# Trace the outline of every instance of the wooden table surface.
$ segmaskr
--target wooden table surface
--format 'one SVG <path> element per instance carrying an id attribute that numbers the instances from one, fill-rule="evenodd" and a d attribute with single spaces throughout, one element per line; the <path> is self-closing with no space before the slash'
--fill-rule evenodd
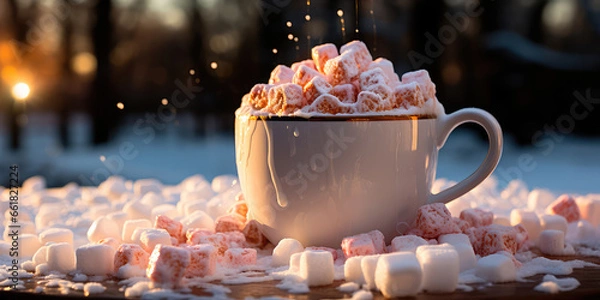
<path id="1" fill-rule="evenodd" d="M 487 286 L 483 284 L 469 284 L 475 289 L 471 292 L 458 291 L 450 294 L 432 294 L 422 293 L 413 298 L 418 299 L 442 299 L 446 300 L 457 299 L 495 299 L 499 298 L 508 299 L 591 299 L 600 300 L 600 268 L 585 268 L 583 269 L 575 269 L 572 274 L 567 276 L 576 278 L 581 284 L 578 288 L 572 291 L 555 294 L 540 293 L 532 289 L 541 282 L 543 275 L 536 275 L 528 278 L 531 282 L 514 282 Z M 314 288 L 307 294 L 289 294 L 276 287 L 277 281 L 254 283 L 239 285 L 225 285 L 233 291 L 227 296 L 236 299 L 243 299 L 247 297 L 259 297 L 276 296 L 294 299 L 329 299 L 350 298 L 351 294 L 340 293 L 336 288 L 345 281 L 337 281 L 329 286 Z M 34 294 L 33 291 L 39 278 L 33 278 L 26 283 L 27 290 L 21 291 L 0 291 L 0 299 L 52 299 L 84 297 L 83 292 L 70 290 L 68 295 L 61 295 L 59 289 L 48 289 L 44 294 Z M 117 282 L 103 283 L 107 288 L 106 292 L 88 297 L 96 299 L 107 299 L 124 298 L 123 293 L 118 291 L 119 287 Z M 547 257 L 553 259 L 570 260 L 579 259 L 594 263 L 600 264 L 600 258 L 596 257 Z M 194 289 L 194 294 L 201 296 L 212 296 L 201 289 Z M 374 299 L 386 299 L 378 292 L 373 292 Z"/>

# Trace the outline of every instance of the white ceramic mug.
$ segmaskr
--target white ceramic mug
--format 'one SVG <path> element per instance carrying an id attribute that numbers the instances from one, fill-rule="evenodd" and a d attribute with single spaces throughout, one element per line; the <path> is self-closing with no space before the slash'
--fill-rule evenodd
<path id="1" fill-rule="evenodd" d="M 499 161 L 502 150 L 502 133 L 499 124 L 489 113 L 479 109 L 467 108 L 448 115 L 441 111 L 437 116 L 347 117 L 314 118 L 308 119 L 288 117 L 262 118 L 251 116 L 237 116 L 235 127 L 236 162 L 242 190 L 248 205 L 250 218 L 258 221 L 264 234 L 274 244 L 287 237 L 295 238 L 307 246 L 326 246 L 338 248 L 343 237 L 378 229 L 385 235 L 387 241 L 402 233 L 414 219 L 417 208 L 427 203 L 448 202 L 471 190 L 493 172 Z M 435 176 L 438 152 L 453 129 L 465 122 L 477 123 L 486 130 L 489 141 L 489 150 L 484 161 L 476 171 L 463 181 L 437 194 L 430 193 Z"/>

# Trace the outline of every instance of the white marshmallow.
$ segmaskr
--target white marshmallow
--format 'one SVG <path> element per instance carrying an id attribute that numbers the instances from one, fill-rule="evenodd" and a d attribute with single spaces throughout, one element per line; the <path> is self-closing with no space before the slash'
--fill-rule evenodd
<path id="1" fill-rule="evenodd" d="M 131 243 L 132 241 L 132 235 L 136 228 L 151 228 L 152 224 L 149 220 L 145 219 L 136 219 L 134 220 L 128 220 L 124 223 L 121 237 L 124 243 Z"/>
<path id="2" fill-rule="evenodd" d="M 475 275 L 487 281 L 497 283 L 515 281 L 516 279 L 516 269 L 514 264 L 511 259 L 507 256 L 500 254 L 493 254 L 488 256 L 481 258 L 477 263 Z"/>
<path id="3" fill-rule="evenodd" d="M 74 270 L 76 265 L 74 252 L 72 244 L 64 243 L 56 243 L 48 246 L 47 248 L 46 259 L 49 270 L 58 272 L 63 273 L 68 273 Z"/>
<path id="4" fill-rule="evenodd" d="M 366 284 L 362 271 L 361 264 L 362 256 L 354 256 L 346 259 L 344 266 L 344 277 L 346 281 L 350 282 L 354 282 L 360 285 Z"/>
<path id="5" fill-rule="evenodd" d="M 35 253 L 41 246 L 40 242 L 37 235 L 33 234 L 20 234 L 18 237 L 19 246 L 18 248 L 19 258 L 32 257 Z M 8 254 L 8 252 L 3 252 L 3 254 Z"/>
<path id="6" fill-rule="evenodd" d="M 510 215 L 511 225 L 514 226 L 520 223 L 526 229 L 530 240 L 536 242 L 538 238 L 541 231 L 541 226 L 540 221 L 536 213 L 531 211 L 519 209 L 513 209 Z"/>
<path id="7" fill-rule="evenodd" d="M 30 177 L 24 181 L 21 187 L 21 193 L 24 194 L 31 194 L 31 193 L 44 190 L 46 187 L 46 181 L 44 177 L 40 176 L 33 176 L 31 177 Z"/>
<path id="8" fill-rule="evenodd" d="M 596 241 L 597 243 L 596 236 L 596 231 L 594 227 L 588 221 L 584 220 L 581 220 L 577 222 L 576 233 L 575 237 L 578 242 L 583 243 L 590 243 L 595 244 Z"/>
<path id="9" fill-rule="evenodd" d="M 47 257 L 47 250 L 48 246 L 45 246 L 43 245 L 36 251 L 32 258 L 32 262 L 37 266 L 38 265 L 43 264 L 47 262 L 46 255 Z"/>
<path id="10" fill-rule="evenodd" d="M 87 232 L 87 237 L 90 242 L 95 243 L 101 239 L 110 238 L 120 239 L 120 232 L 118 226 L 115 222 L 110 219 L 106 217 L 100 217 L 94 221 L 90 227 Z"/>
<path id="11" fill-rule="evenodd" d="M 140 200 L 140 202 L 150 207 L 151 208 L 153 208 L 165 203 L 166 201 L 160 192 L 159 193 L 153 192 L 147 192 Z"/>
<path id="12" fill-rule="evenodd" d="M 548 229 L 564 231 L 562 233 L 566 234 L 568 226 L 568 224 L 566 220 L 563 216 L 550 214 L 545 214 L 540 216 L 541 229 L 544 230 L 550 230 Z"/>
<path id="13" fill-rule="evenodd" d="M 297 252 L 299 253 L 295 253 L 290 256 L 289 266 L 289 270 L 293 272 L 298 272 L 300 268 L 300 259 L 303 252 Z"/>
<path id="14" fill-rule="evenodd" d="M 213 218 L 203 211 L 196 211 L 188 216 L 182 219 L 181 222 L 185 227 L 190 228 L 200 228 L 209 230 L 214 231 L 215 227 L 215 223 Z"/>
<path id="15" fill-rule="evenodd" d="M 59 243 L 64 242 L 73 245 L 73 237 L 74 239 L 73 233 L 71 230 L 64 228 L 51 228 L 47 229 L 39 234 L 39 240 L 41 245 L 45 245 L 49 242 Z"/>
<path id="16" fill-rule="evenodd" d="M 111 176 L 108 178 L 98 186 L 98 190 L 104 194 L 116 199 L 128 191 L 125 185 L 125 181 L 122 177 L 118 176 Z"/>
<path id="17" fill-rule="evenodd" d="M 433 293 L 449 293 L 455 290 L 457 285 L 460 271 L 460 262 L 458 253 L 453 246 L 445 243 L 440 245 L 427 245 L 418 247 L 416 251 L 416 256 L 421 266 L 422 274 L 422 288 L 427 291 Z"/>
<path id="18" fill-rule="evenodd" d="M 288 264 L 290 260 L 291 255 L 295 253 L 302 252 L 304 251 L 304 247 L 299 241 L 290 238 L 286 238 L 281 240 L 273 250 L 272 259 L 272 265 L 275 267 L 283 266 Z"/>
<path id="19" fill-rule="evenodd" d="M 527 206 L 529 210 L 534 211 L 540 213 L 544 212 L 549 205 L 557 198 L 553 193 L 546 189 L 534 189 L 529 193 L 527 202 Z"/>
<path id="20" fill-rule="evenodd" d="M 9 220 L 8 220 L 5 225 L 4 229 L 3 238 L 4 241 L 8 241 L 12 242 L 12 237 L 16 235 L 15 231 L 18 231 L 18 235 L 25 234 L 35 234 L 36 232 L 36 227 L 32 222 L 28 221 L 21 221 L 20 219 L 18 223 L 13 223 Z M 15 228 L 8 227 L 12 225 L 19 226 L 21 227 Z"/>
<path id="21" fill-rule="evenodd" d="M 128 220 L 128 216 L 127 213 L 121 211 L 118 211 L 107 214 L 106 217 L 117 225 L 119 232 L 121 232 L 123 228 L 124 223 Z"/>
<path id="22" fill-rule="evenodd" d="M 422 273 L 421 267 L 414 253 L 408 252 L 400 252 L 382 255 L 379 259 L 376 267 L 375 278 L 376 286 L 382 293 L 385 297 L 390 298 L 411 296 L 415 296 L 421 289 Z"/>
<path id="23" fill-rule="evenodd" d="M 370 255 L 366 256 L 363 256 L 361 260 L 361 268 L 363 276 L 365 283 L 365 287 L 368 289 L 376 289 L 375 276 L 376 269 L 380 255 Z"/>
<path id="24" fill-rule="evenodd" d="M 134 194 L 142 196 L 150 192 L 156 192 L 154 193 L 160 194 L 161 193 L 162 185 L 158 180 L 149 178 L 151 179 L 141 179 L 134 182 L 133 187 Z"/>
<path id="25" fill-rule="evenodd" d="M 538 243 L 538 247 L 542 253 L 552 255 L 564 255 L 565 242 L 564 244 L 565 235 L 563 231 L 559 230 L 548 229 L 543 231 L 540 235 Z"/>
<path id="26" fill-rule="evenodd" d="M 76 250 L 76 265 L 78 270 L 87 275 L 97 275 L 102 276 L 112 274 L 114 270 L 114 256 L 116 251 L 110 245 L 94 244 L 88 244 L 78 247 Z"/>
<path id="27" fill-rule="evenodd" d="M 143 203 L 140 201 L 135 200 L 131 200 L 126 203 L 123 208 L 123 212 L 127 213 L 129 217 L 129 219 L 150 219 L 151 215 L 152 207 Z"/>
<path id="28" fill-rule="evenodd" d="M 403 236 L 398 236 L 393 239 L 390 246 L 392 252 L 408 251 L 414 253 L 418 247 L 424 245 L 428 245 L 427 241 L 420 237 L 415 235 L 405 235 Z"/>
<path id="29" fill-rule="evenodd" d="M 161 215 L 166 216 L 172 219 L 179 217 L 179 214 L 175 206 L 170 204 L 163 204 L 157 206 L 152 209 L 151 214 L 151 220 L 155 220 L 157 216 Z"/>
<path id="30" fill-rule="evenodd" d="M 64 204 L 53 203 L 55 204 L 45 204 L 41 205 L 39 210 L 35 218 L 35 224 L 37 228 L 44 228 L 56 222 L 60 218 L 63 211 L 65 207 Z"/>
<path id="31" fill-rule="evenodd" d="M 137 244 L 141 246 L 142 246 L 141 241 L 140 241 L 142 233 L 148 230 L 154 229 L 150 227 L 151 228 L 135 228 L 131 236 L 131 243 Z"/>
<path id="32" fill-rule="evenodd" d="M 192 214 L 197 211 L 204 211 L 206 210 L 207 202 L 208 201 L 200 199 L 198 200 L 194 200 L 187 202 L 182 205 L 183 207 L 183 211 L 184 215 L 188 216 Z"/>
<path id="33" fill-rule="evenodd" d="M 329 284 L 333 283 L 335 274 L 333 257 L 331 253 L 327 251 L 309 251 L 311 250 L 303 252 L 300 258 L 300 266 L 299 271 L 300 277 L 304 279 L 309 287 L 329 285 Z"/>
<path id="34" fill-rule="evenodd" d="M 140 238 L 140 242 L 143 248 L 148 252 L 152 252 L 156 245 L 161 244 L 166 246 L 170 246 L 172 245 L 171 241 L 171 237 L 168 232 L 164 229 L 147 229 L 141 233 Z"/>
<path id="35" fill-rule="evenodd" d="M 473 248 L 471 244 L 460 243 L 453 246 L 458 254 L 459 258 L 460 268 L 460 272 L 471 269 L 475 268 L 477 261 Z"/>

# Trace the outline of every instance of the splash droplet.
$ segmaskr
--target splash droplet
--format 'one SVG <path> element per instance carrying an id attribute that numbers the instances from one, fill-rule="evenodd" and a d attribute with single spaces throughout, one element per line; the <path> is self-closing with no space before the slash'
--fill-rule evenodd
<path id="1" fill-rule="evenodd" d="M 273 51 L 272 52 L 275 54 L 279 53 L 277 52 L 279 51 L 275 48 L 271 50 Z"/>
<path id="2" fill-rule="evenodd" d="M 189 72 L 190 75 L 195 75 L 195 70 L 194 69 L 190 69 Z"/>
<path id="3" fill-rule="evenodd" d="M 310 21 L 311 19 L 311 17 L 308 13 L 306 16 L 305 14 L 305 19 L 306 21 Z"/>
<path id="4" fill-rule="evenodd" d="M 164 98 L 161 100 L 161 104 L 165 106 L 169 103 L 168 100 L 169 99 Z"/>
<path id="5" fill-rule="evenodd" d="M 342 10 L 340 8 L 337 12 L 337 15 L 340 17 L 342 17 L 344 14 Z"/>
<path id="6" fill-rule="evenodd" d="M 289 40 L 293 40 L 294 38 L 293 34 L 288 34 L 288 38 Z"/>
<path id="7" fill-rule="evenodd" d="M 116 105 L 118 109 L 123 110 L 124 108 L 124 104 L 122 102 L 118 102 Z"/>
<path id="8" fill-rule="evenodd" d="M 103 155 L 102 155 L 99 157 L 100 161 L 104 162 L 106 159 L 107 158 Z"/>
<path id="9" fill-rule="evenodd" d="M 297 137 L 295 138 L 299 137 L 300 133 L 298 129 L 296 127 L 293 133 L 294 137 Z"/>
<path id="10" fill-rule="evenodd" d="M 215 61 L 211 62 L 210 67 L 214 70 L 215 68 L 216 70 L 218 66 L 217 62 L 213 62 Z"/>
<path id="11" fill-rule="evenodd" d="M 299 38 L 298 40 L 298 37 L 294 37 L 294 42 L 298 42 Z"/>
<path id="12" fill-rule="evenodd" d="M 291 21 L 287 21 L 286 24 L 287 27 L 292 27 L 292 22 Z"/>

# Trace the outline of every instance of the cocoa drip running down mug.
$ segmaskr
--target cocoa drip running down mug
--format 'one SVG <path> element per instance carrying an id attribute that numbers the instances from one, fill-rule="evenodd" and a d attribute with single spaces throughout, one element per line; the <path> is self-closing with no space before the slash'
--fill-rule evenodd
<path id="1" fill-rule="evenodd" d="M 260 117 L 248 115 L 236 115 L 235 132 L 236 162 L 241 186 L 249 209 L 249 218 L 258 221 L 265 236 L 274 244 L 287 237 L 297 239 L 305 246 L 326 246 L 337 248 L 344 237 L 377 229 L 385 235 L 387 241 L 400 234 L 413 222 L 419 207 L 429 203 L 446 203 L 470 191 L 492 173 L 500 159 L 503 144 L 501 128 L 492 115 L 480 109 L 466 108 L 448 115 L 441 110 L 437 115 L 395 116 L 335 116 L 306 118 L 296 117 Z M 431 188 L 436 172 L 438 152 L 454 128 L 468 122 L 480 124 L 487 133 L 489 144 L 487 156 L 479 168 L 463 181 L 437 194 L 432 194 Z"/>

